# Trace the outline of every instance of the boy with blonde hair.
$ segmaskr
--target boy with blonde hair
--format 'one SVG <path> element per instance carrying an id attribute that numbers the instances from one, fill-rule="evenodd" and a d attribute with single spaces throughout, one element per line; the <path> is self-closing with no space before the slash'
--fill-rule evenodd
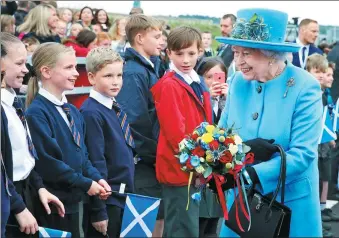
<path id="1" fill-rule="evenodd" d="M 122 106 L 128 116 L 136 147 L 134 151 L 138 154 L 135 157 L 136 166 L 135 167 L 135 189 L 137 194 L 161 198 L 162 194 L 162 189 L 155 176 L 156 151 L 159 131 L 159 126 L 154 103 L 150 89 L 158 80 L 158 71 L 160 63 L 159 57 L 161 50 L 162 34 L 161 23 L 157 20 L 151 17 L 140 14 L 129 16 L 125 29 L 127 38 L 132 47 L 126 49 L 125 54 L 125 61 L 123 73 L 124 84 L 117 98 L 117 100 Z M 156 237 L 161 237 L 162 232 L 163 206 L 161 202 L 158 214 L 156 228 L 152 235 Z"/>
<path id="2" fill-rule="evenodd" d="M 199 204 L 192 201 L 186 211 L 187 201 L 198 190 L 194 185 L 189 183 L 189 173 L 182 171 L 179 161 L 175 156 L 178 152 L 178 144 L 199 125 L 205 121 L 212 125 L 212 112 L 211 101 L 209 91 L 203 79 L 194 71 L 202 45 L 202 41 L 200 32 L 194 28 L 188 27 L 179 27 L 170 32 L 168 39 L 168 45 L 167 52 L 171 62 L 170 66 L 171 71 L 167 72 L 151 89 L 153 97 L 156 102 L 156 108 L 160 126 L 159 140 L 157 150 L 156 176 L 159 182 L 163 185 L 164 216 L 164 237 L 199 237 Z"/>
<path id="3" fill-rule="evenodd" d="M 122 79 L 123 61 L 119 54 L 106 47 L 98 47 L 90 51 L 86 58 L 86 68 L 88 75 L 89 82 L 93 85 L 89 98 L 85 101 L 80 109 L 86 123 L 86 136 L 85 141 L 91 162 L 98 170 L 111 187 L 112 191 L 119 191 L 121 184 L 126 184 L 125 192 L 134 193 L 134 167 L 133 154 L 134 142 L 129 129 L 128 121 L 125 113 L 115 99 L 119 92 L 123 83 Z M 113 193 L 106 201 L 102 201 L 96 197 L 90 198 L 88 203 L 84 204 L 84 220 L 83 225 L 85 237 L 119 237 L 121 226 L 123 211 L 125 203 L 125 197 L 117 193 Z"/>

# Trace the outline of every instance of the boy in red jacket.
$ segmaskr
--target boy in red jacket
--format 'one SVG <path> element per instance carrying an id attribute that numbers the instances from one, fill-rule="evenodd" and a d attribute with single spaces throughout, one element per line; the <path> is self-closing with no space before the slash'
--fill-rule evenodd
<path id="1" fill-rule="evenodd" d="M 212 125 L 212 111 L 210 97 L 208 89 L 203 80 L 194 70 L 202 44 L 200 32 L 194 28 L 188 27 L 179 27 L 170 32 L 168 39 L 168 47 L 167 52 L 171 62 L 169 71 L 155 84 L 151 90 L 154 98 L 160 127 L 160 131 L 157 150 L 156 167 L 156 175 L 158 180 L 163 186 L 163 198 L 165 210 L 165 224 L 163 237 L 199 237 L 199 204 L 195 202 L 190 202 L 188 211 L 186 211 L 187 202 L 197 190 L 194 185 L 195 178 L 189 186 L 189 174 L 181 170 L 179 162 L 175 155 L 178 154 L 178 146 L 181 140 L 188 134 L 192 133 L 195 128 L 202 122 L 206 121 Z"/>

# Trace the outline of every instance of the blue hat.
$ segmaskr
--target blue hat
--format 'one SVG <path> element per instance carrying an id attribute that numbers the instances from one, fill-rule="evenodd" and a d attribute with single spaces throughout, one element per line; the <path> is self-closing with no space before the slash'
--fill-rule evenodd
<path id="1" fill-rule="evenodd" d="M 300 47 L 298 44 L 285 42 L 286 29 L 288 21 L 288 15 L 285 13 L 280 11 L 267 9 L 251 8 L 253 9 L 242 9 L 237 12 L 237 19 L 230 37 L 216 37 L 216 40 L 222 43 L 244 47 L 268 50 L 282 52 L 298 52 Z"/>

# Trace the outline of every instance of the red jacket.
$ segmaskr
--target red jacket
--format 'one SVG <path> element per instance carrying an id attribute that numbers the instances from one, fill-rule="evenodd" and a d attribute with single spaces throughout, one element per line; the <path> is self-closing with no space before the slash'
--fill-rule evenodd
<path id="1" fill-rule="evenodd" d="M 182 171 L 179 161 L 175 156 L 178 152 L 179 144 L 186 135 L 191 134 L 194 130 L 201 122 L 206 121 L 212 125 L 212 110 L 210 96 L 206 86 L 203 81 L 201 82 L 204 89 L 203 96 L 203 105 L 199 100 L 190 86 L 174 72 L 167 72 L 151 89 L 152 94 L 154 99 L 158 118 L 160 126 L 160 132 L 158 141 L 156 161 L 156 175 L 159 182 L 164 184 L 178 186 L 184 186 L 188 185 L 189 177 L 189 173 Z"/>
<path id="2" fill-rule="evenodd" d="M 76 56 L 77 57 L 86 57 L 88 53 L 91 50 L 87 48 L 79 45 L 76 43 L 71 41 L 67 41 L 67 42 L 63 44 L 66 46 L 70 46 L 75 50 Z"/>

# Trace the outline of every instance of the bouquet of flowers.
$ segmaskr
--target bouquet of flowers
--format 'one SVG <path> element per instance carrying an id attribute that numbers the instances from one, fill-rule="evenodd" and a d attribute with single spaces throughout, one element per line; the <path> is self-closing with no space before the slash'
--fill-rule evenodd
<path id="1" fill-rule="evenodd" d="M 176 156 L 179 160 L 182 170 L 190 173 L 189 185 L 192 181 L 193 173 L 197 176 L 198 183 L 196 184 L 200 191 L 192 195 L 193 200 L 200 201 L 201 195 L 201 191 L 212 178 L 214 178 L 216 184 L 219 200 L 224 212 L 225 219 L 228 219 L 224 195 L 221 186 L 224 182 L 224 175 L 231 174 L 235 179 L 238 174 L 245 165 L 253 163 L 253 154 L 249 152 L 251 148 L 243 143 L 242 139 L 235 132 L 232 128 L 225 129 L 203 122 L 195 129 L 191 135 L 186 136 L 179 144 L 179 152 Z"/>

